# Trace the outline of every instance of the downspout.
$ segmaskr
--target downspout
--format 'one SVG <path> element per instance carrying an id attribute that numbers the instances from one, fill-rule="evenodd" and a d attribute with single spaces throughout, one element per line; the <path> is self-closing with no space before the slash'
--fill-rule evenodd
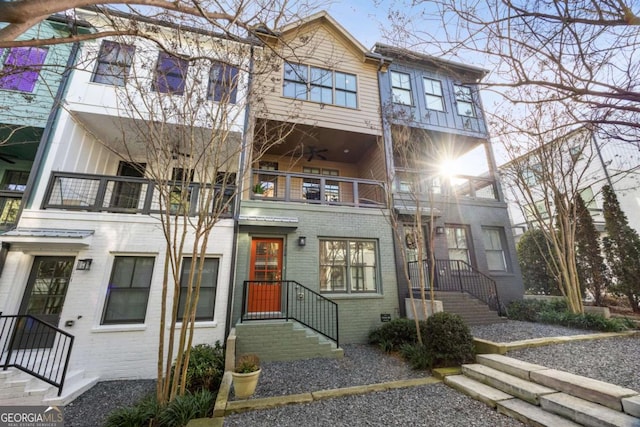
<path id="1" fill-rule="evenodd" d="M 237 196 L 234 206 L 234 212 L 233 216 L 234 222 L 234 229 L 231 265 L 230 282 L 230 286 L 227 303 L 227 312 L 225 326 L 225 342 L 228 337 L 231 327 L 231 322 L 233 309 L 236 273 L 236 264 L 238 247 L 239 225 L 240 207 L 243 190 L 244 174 L 244 169 L 247 147 L 247 136 L 250 123 L 250 113 L 251 97 L 253 80 L 252 76 L 254 65 L 254 48 L 252 44 L 250 48 L 250 58 L 248 70 L 247 100 L 245 110 L 245 115 L 243 127 L 242 145 L 239 168 L 237 188 L 236 192 Z"/>
<path id="2" fill-rule="evenodd" d="M 597 154 L 602 166 L 607 182 L 613 193 L 614 192 L 615 193 L 613 185 L 609 174 L 608 171 L 606 163 L 605 163 L 599 146 L 594 132 L 592 130 L 591 134 L 592 140 L 594 145 L 596 149 Z"/>

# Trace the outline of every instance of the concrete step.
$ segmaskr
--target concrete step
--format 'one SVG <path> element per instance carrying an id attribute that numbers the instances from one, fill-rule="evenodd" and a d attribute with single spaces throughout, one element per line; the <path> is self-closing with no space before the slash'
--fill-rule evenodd
<path id="1" fill-rule="evenodd" d="M 541 407 L 546 410 L 562 416 L 588 427 L 640 427 L 640 419 L 631 416 L 610 408 L 564 393 L 555 393 L 540 397 Z"/>
<path id="2" fill-rule="evenodd" d="M 100 377 L 92 377 L 90 378 L 84 378 L 78 379 L 69 384 L 64 386 L 61 395 L 57 397 L 57 389 L 55 389 L 55 393 L 53 396 L 47 397 L 42 400 L 42 405 L 55 406 L 63 406 L 69 404 L 79 396 L 94 386 L 100 379 Z"/>
<path id="3" fill-rule="evenodd" d="M 444 382 L 451 387 L 466 394 L 471 397 L 484 403 L 496 409 L 497 402 L 513 398 L 512 396 L 497 389 L 473 379 L 464 375 L 450 375 L 444 377 Z"/>
<path id="4" fill-rule="evenodd" d="M 579 427 L 580 425 L 563 417 L 546 411 L 539 407 L 518 399 L 513 398 L 497 402 L 497 411 L 501 413 L 517 420 L 529 426 L 540 427 Z"/>
<path id="5" fill-rule="evenodd" d="M 624 412 L 630 415 L 640 418 L 640 395 L 626 398 L 622 398 L 622 403 Z"/>
<path id="6" fill-rule="evenodd" d="M 557 392 L 550 388 L 524 380 L 515 376 L 505 373 L 481 364 L 470 364 L 466 365 L 462 365 L 462 373 L 480 382 L 487 384 L 504 392 L 533 404 L 538 405 L 540 396 Z"/>
<path id="7" fill-rule="evenodd" d="M 617 411 L 623 411 L 622 402 L 622 398 L 637 396 L 638 392 L 634 390 L 562 371 L 553 369 L 531 371 L 530 378 L 535 382 L 579 398 L 600 404 Z"/>
<path id="8" fill-rule="evenodd" d="M 481 354 L 476 356 L 477 363 L 481 364 L 517 377 L 526 380 L 530 380 L 530 372 L 549 369 L 546 367 L 505 356 L 496 354 Z"/>

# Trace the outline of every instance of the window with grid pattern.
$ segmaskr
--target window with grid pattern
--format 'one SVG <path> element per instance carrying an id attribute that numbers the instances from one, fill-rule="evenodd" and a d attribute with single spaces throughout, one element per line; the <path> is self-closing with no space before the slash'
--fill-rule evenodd
<path id="1" fill-rule="evenodd" d="M 440 111 L 445 111 L 444 104 L 444 100 L 442 90 L 442 86 L 440 81 L 428 78 L 424 78 L 425 98 L 426 106 L 428 109 Z"/>
<path id="2" fill-rule="evenodd" d="M 153 88 L 157 91 L 163 93 L 169 93 L 175 95 L 180 95 L 184 94 L 186 76 L 188 68 L 188 61 L 171 55 L 164 52 L 160 52 L 158 58 Z"/>
<path id="3" fill-rule="evenodd" d="M 98 57 L 96 69 L 93 76 L 93 82 L 119 86 L 124 86 L 132 65 L 135 51 L 135 46 L 123 44 L 105 40 L 102 43 Z"/>
<path id="4" fill-rule="evenodd" d="M 0 48 L 0 57 L 4 56 L 3 67 L 0 71 L 0 89 L 13 90 L 24 92 L 33 92 L 42 66 L 46 57 L 48 51 L 46 48 L 32 47 L 15 47 L 5 51 Z"/>
<path id="5" fill-rule="evenodd" d="M 392 90 L 393 102 L 397 104 L 408 105 L 412 105 L 411 85 L 410 80 L 410 76 L 409 74 L 391 71 L 391 82 Z"/>

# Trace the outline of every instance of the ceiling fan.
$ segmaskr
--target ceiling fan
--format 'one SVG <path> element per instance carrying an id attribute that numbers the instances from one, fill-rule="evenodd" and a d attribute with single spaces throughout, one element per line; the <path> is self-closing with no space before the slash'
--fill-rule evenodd
<path id="1" fill-rule="evenodd" d="M 318 148 L 314 146 L 308 146 L 306 152 L 303 156 L 307 157 L 307 161 L 310 161 L 317 157 L 321 159 L 322 160 L 327 160 L 327 159 L 326 155 L 321 154 L 329 151 L 327 148 Z"/>

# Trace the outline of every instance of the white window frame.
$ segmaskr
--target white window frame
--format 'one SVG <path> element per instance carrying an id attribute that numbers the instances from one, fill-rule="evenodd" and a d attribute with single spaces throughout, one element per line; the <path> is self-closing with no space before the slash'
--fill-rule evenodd
<path id="1" fill-rule="evenodd" d="M 410 74 L 397 71 L 390 71 L 390 75 L 392 95 L 392 100 L 394 104 L 404 105 L 413 106 L 413 99 L 411 85 L 411 76 Z M 404 99 L 408 94 L 408 100 Z"/>
<path id="2" fill-rule="evenodd" d="M 425 104 L 427 109 L 443 112 L 445 112 L 445 108 L 444 99 L 442 88 L 442 81 L 426 77 L 423 77 L 423 81 L 425 93 Z M 433 106 L 434 102 L 438 104 L 437 106 Z"/>

